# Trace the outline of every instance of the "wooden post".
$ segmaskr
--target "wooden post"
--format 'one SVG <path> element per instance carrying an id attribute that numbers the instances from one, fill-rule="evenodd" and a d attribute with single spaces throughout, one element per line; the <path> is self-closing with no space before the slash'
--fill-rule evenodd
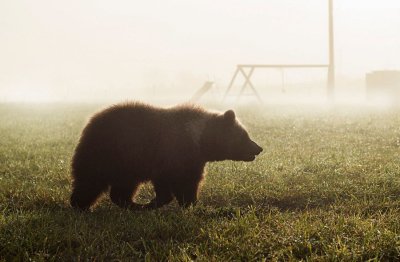
<path id="1" fill-rule="evenodd" d="M 334 45 L 334 37 L 333 6 L 333 0 L 328 0 L 329 2 L 329 7 L 328 5 L 329 13 L 329 20 L 328 24 L 329 28 L 329 65 L 328 69 L 327 86 L 327 94 L 329 101 L 333 101 L 334 97 L 335 81 L 335 66 Z"/>
<path id="2" fill-rule="evenodd" d="M 284 68 L 282 68 L 280 69 L 281 73 L 281 83 L 282 93 L 286 93 L 285 84 L 284 72 Z"/>

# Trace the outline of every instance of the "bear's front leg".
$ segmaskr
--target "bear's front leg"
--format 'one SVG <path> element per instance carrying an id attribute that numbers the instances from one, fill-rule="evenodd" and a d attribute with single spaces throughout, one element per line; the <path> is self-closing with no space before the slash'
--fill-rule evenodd
<path id="1" fill-rule="evenodd" d="M 132 199 L 134 196 L 136 192 L 139 185 L 139 183 L 133 183 L 130 185 L 123 185 L 125 186 L 117 185 L 113 185 L 111 186 L 110 195 L 112 202 L 122 208 L 137 210 L 143 209 L 144 205 L 138 204 L 133 202 Z"/>
<path id="2" fill-rule="evenodd" d="M 197 203 L 198 193 L 200 182 L 201 181 L 182 181 L 178 183 L 177 182 L 174 188 L 174 194 L 180 206 L 185 207 L 185 208 L 191 206 L 189 205 L 194 205 Z"/>
<path id="3" fill-rule="evenodd" d="M 167 181 L 161 180 L 157 181 L 153 181 L 154 191 L 155 189 L 156 196 L 151 202 L 143 206 L 146 209 L 152 209 L 159 208 L 165 205 L 170 203 L 173 199 L 173 194 L 172 194 L 170 185 Z"/>

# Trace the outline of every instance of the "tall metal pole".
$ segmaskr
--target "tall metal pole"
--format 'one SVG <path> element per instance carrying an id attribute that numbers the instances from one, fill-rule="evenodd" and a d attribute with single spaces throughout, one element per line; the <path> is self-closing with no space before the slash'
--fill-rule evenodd
<path id="1" fill-rule="evenodd" d="M 335 66 L 334 45 L 334 31 L 333 10 L 333 0 L 329 0 L 329 31 L 329 65 L 328 70 L 327 89 L 327 93 L 328 99 L 332 101 L 334 99 L 335 79 Z"/>

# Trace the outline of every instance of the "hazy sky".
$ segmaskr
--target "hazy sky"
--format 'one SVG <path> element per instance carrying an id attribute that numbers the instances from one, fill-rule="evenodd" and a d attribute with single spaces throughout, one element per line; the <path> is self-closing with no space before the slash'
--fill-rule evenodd
<path id="1" fill-rule="evenodd" d="M 40 93 L 54 96 L 57 89 L 64 90 L 62 95 L 96 87 L 100 90 L 121 89 L 135 87 L 142 90 L 167 85 L 179 86 L 203 81 L 212 77 L 223 83 L 227 83 L 237 63 L 327 63 L 327 0 L 173 0 L 143 1 L 125 0 L 111 1 L 102 0 L 82 1 L 26 0 L 0 0 L 0 93 L 14 94 Z M 335 22 L 337 74 L 361 78 L 368 71 L 378 69 L 400 69 L 400 0 L 335 0 Z"/>

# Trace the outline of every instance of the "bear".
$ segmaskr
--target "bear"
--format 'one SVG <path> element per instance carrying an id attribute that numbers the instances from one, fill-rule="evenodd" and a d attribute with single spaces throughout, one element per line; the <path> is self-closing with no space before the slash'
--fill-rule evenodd
<path id="1" fill-rule="evenodd" d="M 97 201 L 100 196 L 108 191 L 112 202 L 122 208 L 138 210 L 159 208 L 169 203 L 175 198 L 180 206 L 185 207 L 196 204 L 200 185 L 204 175 L 204 168 L 207 162 L 228 160 L 239 161 L 253 161 L 263 150 L 257 143 L 250 139 L 249 135 L 244 127 L 237 119 L 233 110 L 229 110 L 223 113 L 212 112 L 191 104 L 185 104 L 167 108 L 158 107 L 139 102 L 126 102 L 111 106 L 97 113 L 92 117 L 84 128 L 73 155 L 71 167 L 72 175 L 72 192 L 70 202 L 72 207 L 82 210 L 89 210 Z M 146 204 L 139 204 L 132 201 L 141 183 L 151 182 L 155 192 L 155 198 Z"/>

